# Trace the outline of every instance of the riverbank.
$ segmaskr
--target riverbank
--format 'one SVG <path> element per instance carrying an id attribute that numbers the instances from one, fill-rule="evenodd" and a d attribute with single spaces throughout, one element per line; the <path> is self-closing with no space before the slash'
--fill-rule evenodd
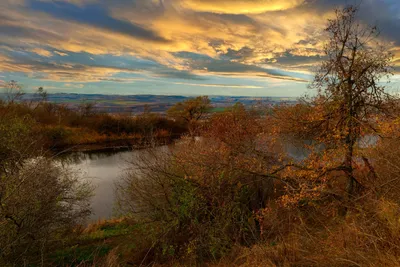
<path id="1" fill-rule="evenodd" d="M 140 149 L 144 149 L 156 146 L 168 145 L 173 143 L 181 138 L 181 135 L 169 135 L 171 136 L 157 137 L 150 139 L 146 139 L 139 137 L 130 138 L 112 139 L 106 139 L 99 142 L 93 142 L 73 144 L 55 145 L 52 146 L 51 149 L 54 153 L 59 154 L 77 152 L 115 152 L 119 152 L 126 151 L 134 149 L 136 150 Z"/>
<path id="2" fill-rule="evenodd" d="M 151 261 L 145 259 L 151 245 L 151 239 L 148 234 L 154 231 L 153 225 L 139 223 L 131 219 L 123 218 L 104 220 L 100 220 L 85 227 L 79 227 L 75 229 L 77 238 L 73 238 L 68 241 L 68 246 L 58 248 L 54 248 L 49 260 L 54 266 L 75 266 L 76 264 L 86 266 L 102 266 L 106 267 L 119 266 L 139 266 Z"/>

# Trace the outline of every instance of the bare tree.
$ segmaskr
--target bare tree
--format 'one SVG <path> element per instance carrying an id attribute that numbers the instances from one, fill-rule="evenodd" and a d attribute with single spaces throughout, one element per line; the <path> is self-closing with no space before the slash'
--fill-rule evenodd
<path id="1" fill-rule="evenodd" d="M 313 100 L 313 104 L 321 113 L 318 119 L 318 124 L 322 141 L 326 143 L 333 143 L 337 147 L 344 147 L 344 159 L 339 169 L 345 172 L 347 179 L 346 196 L 350 199 L 359 183 L 354 176 L 354 162 L 355 158 L 354 151 L 357 142 L 366 131 L 377 132 L 372 115 L 389 115 L 391 110 L 389 104 L 393 102 L 393 97 L 385 91 L 385 87 L 379 82 L 384 78 L 388 78 L 391 74 L 390 64 L 392 57 L 391 53 L 387 51 L 378 38 L 379 34 L 377 27 L 367 26 L 357 21 L 357 16 L 358 7 L 348 6 L 341 10 L 336 10 L 335 17 L 329 21 L 326 31 L 329 35 L 329 41 L 325 46 L 326 59 L 317 73 L 311 87 L 318 89 L 318 96 Z"/>
<path id="2" fill-rule="evenodd" d="M 4 93 L 6 98 L 6 102 L 10 104 L 14 103 L 15 101 L 20 100 L 24 93 L 23 93 L 21 85 L 19 85 L 16 81 L 12 80 L 4 85 Z"/>

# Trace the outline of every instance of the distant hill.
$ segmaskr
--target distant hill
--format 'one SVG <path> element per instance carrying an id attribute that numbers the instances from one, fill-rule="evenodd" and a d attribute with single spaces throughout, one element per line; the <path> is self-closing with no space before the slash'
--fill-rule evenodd
<path id="1" fill-rule="evenodd" d="M 56 93 L 58 94 L 48 94 L 48 101 L 56 103 L 64 104 L 72 108 L 76 108 L 80 104 L 94 101 L 96 110 L 100 112 L 115 113 L 130 113 L 135 114 L 143 112 L 145 106 L 148 106 L 152 112 L 163 113 L 173 105 L 190 98 L 190 97 L 175 95 L 114 95 L 90 94 Z M 265 105 L 272 105 L 283 102 L 290 103 L 295 103 L 297 98 L 281 97 L 259 97 L 237 96 L 210 96 L 211 101 L 216 111 L 240 102 L 246 106 Z M 24 100 L 35 101 L 35 94 L 25 94 L 23 97 Z M 5 96 L 0 94 L 0 98 L 4 98 Z"/>

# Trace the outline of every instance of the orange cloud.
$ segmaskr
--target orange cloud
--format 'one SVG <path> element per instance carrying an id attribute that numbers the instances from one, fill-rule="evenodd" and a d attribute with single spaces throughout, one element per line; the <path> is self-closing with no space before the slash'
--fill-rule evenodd
<path id="1" fill-rule="evenodd" d="M 33 52 L 41 56 L 46 57 L 52 57 L 53 55 L 53 53 L 44 49 L 39 48 L 35 48 L 30 51 Z"/>
<path id="2" fill-rule="evenodd" d="M 54 51 L 54 53 L 59 55 L 62 56 L 69 56 L 67 55 L 69 54 L 58 51 Z"/>
<path id="3" fill-rule="evenodd" d="M 111 16 L 119 20 L 133 22 L 155 32 L 164 38 L 172 41 L 163 43 L 137 39 L 133 36 L 122 34 L 98 27 L 69 20 L 62 20 L 42 12 L 37 12 L 21 9 L 0 9 L 0 18 L 7 17 L 2 23 L 13 29 L 7 38 L 2 38 L 2 43 L 10 48 L 24 46 L 24 49 L 46 57 L 51 57 L 52 53 L 67 57 L 69 52 L 83 52 L 95 55 L 109 54 L 119 56 L 129 55 L 154 61 L 168 68 L 187 71 L 197 74 L 205 74 L 254 77 L 268 77 L 276 79 L 288 79 L 304 82 L 303 79 L 270 75 L 265 73 L 251 72 L 246 73 L 223 71 L 216 73 L 205 68 L 201 71 L 194 67 L 197 58 L 184 58 L 178 55 L 182 51 L 208 57 L 214 60 L 225 60 L 260 67 L 293 70 L 297 72 L 307 72 L 319 62 L 318 56 L 322 54 L 324 39 L 323 30 L 327 19 L 332 15 L 332 11 L 318 12 L 303 8 L 295 8 L 302 5 L 304 0 L 176 0 L 170 1 L 136 0 L 134 4 L 122 1 L 115 1 L 122 5 L 111 6 L 108 11 Z M 44 72 L 43 79 L 54 79 L 68 82 L 77 81 L 96 81 L 109 78 L 122 70 L 112 68 L 104 68 L 85 66 L 78 68 L 66 64 L 55 67 L 50 65 L 42 69 L 35 69 L 34 65 L 27 63 L 14 64 L 11 59 L 2 60 L 0 55 L 0 71 L 17 71 L 29 73 L 35 70 Z M 81 6 L 89 2 L 82 0 L 62 0 Z M 395 53 L 395 64 L 400 66 L 400 48 Z M 292 61 L 286 58 L 287 52 L 293 57 Z M 47 51 L 37 47 L 46 47 Z M 280 59 L 286 59 L 285 65 Z"/>
<path id="4" fill-rule="evenodd" d="M 257 14 L 272 11 L 284 10 L 295 7 L 302 4 L 305 0 L 239 0 L 186 0 L 182 1 L 182 5 L 187 8 L 198 11 L 207 12 L 221 13 L 232 14 Z"/>

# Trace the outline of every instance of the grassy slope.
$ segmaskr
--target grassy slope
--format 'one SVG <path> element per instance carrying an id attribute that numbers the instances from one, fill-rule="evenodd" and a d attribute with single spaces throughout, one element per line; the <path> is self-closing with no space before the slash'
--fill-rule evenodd
<path id="1" fill-rule="evenodd" d="M 107 266 L 120 264 L 123 266 L 140 264 L 137 259 L 142 259 L 145 255 L 143 247 L 149 246 L 149 242 L 145 238 L 151 230 L 145 225 L 133 222 L 126 219 L 113 219 L 92 224 L 80 232 L 78 238 L 70 240 L 68 244 L 62 249 L 57 250 L 52 253 L 49 260 L 51 265 L 62 266 Z"/>

